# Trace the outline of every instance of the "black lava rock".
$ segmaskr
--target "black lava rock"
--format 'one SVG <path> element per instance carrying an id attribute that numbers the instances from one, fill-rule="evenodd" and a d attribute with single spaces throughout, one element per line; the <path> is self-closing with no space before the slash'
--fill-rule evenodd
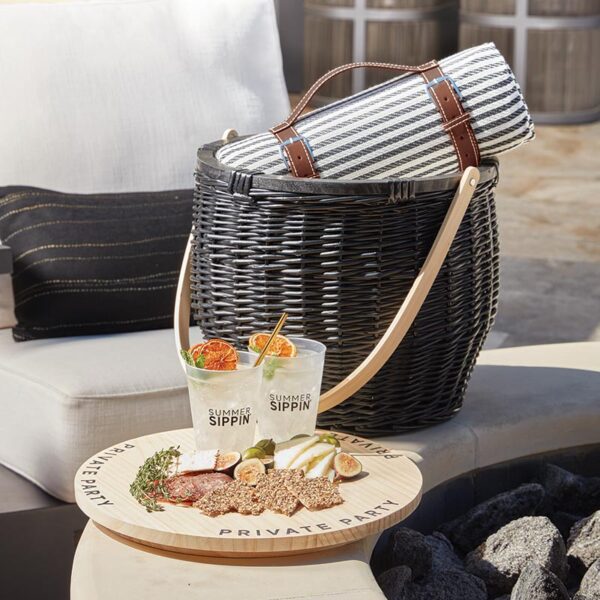
<path id="1" fill-rule="evenodd" d="M 529 560 L 524 567 L 511 593 L 510 600 L 570 600 L 569 594 L 565 586 L 555 574 L 541 566 Z"/>
<path id="2" fill-rule="evenodd" d="M 554 511 L 547 515 L 560 532 L 564 540 L 567 541 L 572 527 L 583 518 L 583 515 L 577 515 L 561 511 Z"/>
<path id="3" fill-rule="evenodd" d="M 403 566 L 399 566 L 386 570 L 377 577 L 377 582 L 388 600 L 404 600 L 404 592 L 406 584 L 411 580 L 412 576 L 410 568 Z"/>
<path id="4" fill-rule="evenodd" d="M 600 560 L 596 560 L 590 567 L 584 576 L 581 582 L 580 589 L 574 597 L 573 600 L 600 600 Z"/>
<path id="5" fill-rule="evenodd" d="M 438 532 L 434 533 L 425 537 L 425 541 L 432 553 L 432 562 L 431 569 L 432 573 L 443 571 L 459 570 L 464 571 L 464 566 L 461 560 L 455 552 L 451 542 L 442 534 Z"/>
<path id="6" fill-rule="evenodd" d="M 567 548 L 567 553 L 570 565 L 578 572 L 582 573 L 588 569 L 596 560 L 600 559 L 600 509 L 588 517 L 577 522 L 571 530 L 568 541 Z"/>
<path id="7" fill-rule="evenodd" d="M 542 504 L 545 497 L 544 489 L 540 484 L 524 484 L 513 490 L 499 494 L 476 506 L 465 514 L 443 525 L 440 530 L 459 550 L 466 554 L 480 545 L 492 534 L 515 519 L 525 516 L 534 515 Z"/>
<path id="8" fill-rule="evenodd" d="M 463 571 L 454 570 L 448 571 L 432 572 L 426 580 L 419 582 L 411 582 L 406 585 L 402 597 L 396 600 L 487 600 L 487 594 L 485 585 L 481 579 Z"/>
<path id="9" fill-rule="evenodd" d="M 401 565 L 408 566 L 412 572 L 413 579 L 418 580 L 424 578 L 428 574 L 431 569 L 432 563 L 432 552 L 429 546 L 426 542 L 425 536 L 419 532 L 408 528 L 400 527 L 394 531 L 393 538 L 392 558 L 395 565 Z"/>
<path id="10" fill-rule="evenodd" d="M 547 517 L 524 517 L 513 521 L 492 535 L 466 558 L 466 570 L 483 579 L 492 598 L 511 591 L 526 563 L 532 561 L 557 575 L 562 580 L 567 574 L 566 552 L 564 542 L 559 532 Z"/>
<path id="11" fill-rule="evenodd" d="M 556 510 L 575 514 L 588 515 L 595 511 L 600 510 L 600 477 L 586 477 L 574 474 L 557 466 L 549 464 L 544 467 L 541 478 L 541 482 L 545 489 L 553 505 Z"/>

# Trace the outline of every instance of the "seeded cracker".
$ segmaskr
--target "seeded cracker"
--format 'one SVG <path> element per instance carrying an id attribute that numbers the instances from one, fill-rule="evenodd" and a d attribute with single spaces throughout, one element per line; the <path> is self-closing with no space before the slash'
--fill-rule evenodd
<path id="1" fill-rule="evenodd" d="M 264 474 L 259 475 L 255 489 L 258 498 L 265 508 L 277 513 L 281 513 L 290 517 L 295 512 L 299 505 L 298 499 L 292 494 L 288 490 L 282 483 L 286 478 L 274 476 L 272 473 L 268 475 Z"/>
<path id="2" fill-rule="evenodd" d="M 289 516 L 293 514 L 301 504 L 311 510 L 318 510 L 340 504 L 343 500 L 336 486 L 324 477 L 305 479 L 302 469 L 273 470 L 266 474 L 259 474 L 255 488 L 240 481 L 234 481 L 212 490 L 192 505 L 207 515 L 213 517 L 231 512 L 236 512 L 247 515 L 259 515 L 266 509 Z"/>
<path id="3" fill-rule="evenodd" d="M 295 495 L 306 508 L 310 510 L 318 510 L 328 508 L 335 505 L 341 504 L 343 500 L 340 494 L 337 486 L 332 483 L 325 477 L 317 477 L 311 479 L 301 478 L 286 482 L 286 486 L 291 494 Z"/>
<path id="4" fill-rule="evenodd" d="M 216 489 L 208 493 L 200 500 L 193 505 L 198 508 L 205 514 L 212 517 L 232 512 L 237 512 L 241 514 L 250 514 L 257 515 L 263 513 L 264 507 L 255 494 L 252 488 L 239 481 L 234 481 Z"/>
<path id="5" fill-rule="evenodd" d="M 261 514 L 265 508 L 264 504 L 257 495 L 254 488 L 238 481 L 236 481 L 229 485 L 233 486 L 237 486 L 232 495 L 232 506 L 235 511 L 241 514 L 250 515 L 248 514 L 256 515 Z"/>
<path id="6" fill-rule="evenodd" d="M 268 476 L 284 484 L 288 482 L 299 480 L 304 478 L 304 471 L 301 469 L 274 469 L 269 471 Z"/>
<path id="7" fill-rule="evenodd" d="M 208 493 L 192 505 L 199 509 L 205 514 L 212 517 L 228 513 L 233 510 L 233 506 L 229 491 L 226 489 L 233 484 L 229 483 L 221 487 L 215 489 Z"/>

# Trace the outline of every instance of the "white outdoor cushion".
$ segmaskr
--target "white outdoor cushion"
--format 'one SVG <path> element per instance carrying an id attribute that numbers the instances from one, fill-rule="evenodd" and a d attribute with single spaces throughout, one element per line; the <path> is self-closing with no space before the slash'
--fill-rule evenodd
<path id="1" fill-rule="evenodd" d="M 19 473 L 59 499 L 74 502 L 73 478 L 77 468 L 89 456 L 113 444 L 148 433 L 192 426 L 185 377 L 179 363 L 172 329 L 113 335 L 39 340 L 22 343 L 14 342 L 10 330 L 0 331 L 0 463 Z"/>
<path id="2" fill-rule="evenodd" d="M 68 192 L 93 193 L 192 188 L 196 149 L 204 143 L 218 139 L 228 126 L 247 134 L 270 126 L 276 120 L 284 117 L 289 108 L 282 69 L 278 34 L 272 0 L 103 0 L 47 4 L 0 5 L 0 140 L 0 185 L 30 185 Z"/>
<path id="3" fill-rule="evenodd" d="M 28 185 L 68 192 L 89 193 L 163 190 L 192 188 L 196 148 L 220 137 L 225 129 L 232 127 L 244 134 L 266 129 L 290 112 L 283 74 L 279 40 L 272 0 L 86 0 L 53 4 L 0 4 L 0 186 Z M 12 325 L 12 312 L 1 309 L 8 302 L 5 282 L 0 287 L 0 328 Z"/>

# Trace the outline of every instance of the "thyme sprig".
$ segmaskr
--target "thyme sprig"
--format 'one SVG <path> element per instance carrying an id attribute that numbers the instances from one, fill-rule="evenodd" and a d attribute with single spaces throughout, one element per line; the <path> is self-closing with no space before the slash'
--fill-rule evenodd
<path id="1" fill-rule="evenodd" d="M 158 503 L 156 497 L 170 498 L 168 492 L 164 485 L 165 481 L 168 477 L 169 468 L 174 458 L 178 457 L 181 453 L 178 448 L 171 446 L 170 448 L 161 450 L 156 453 L 145 461 L 143 465 L 140 467 L 134 480 L 130 486 L 130 493 L 148 512 L 157 511 L 163 511 L 165 508 Z"/>

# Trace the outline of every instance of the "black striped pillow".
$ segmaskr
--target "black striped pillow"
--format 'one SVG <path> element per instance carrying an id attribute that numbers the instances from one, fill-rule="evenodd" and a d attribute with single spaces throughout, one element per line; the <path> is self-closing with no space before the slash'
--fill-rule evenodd
<path id="1" fill-rule="evenodd" d="M 86 195 L 60 193 L 41 189 L 12 187 L 0 189 L 0 240 L 13 250 L 13 286 L 17 324 L 12 330 L 16 341 L 42 338 L 145 330 L 171 327 L 177 281 L 183 255 L 192 220 L 192 190 L 139 193 Z"/>

